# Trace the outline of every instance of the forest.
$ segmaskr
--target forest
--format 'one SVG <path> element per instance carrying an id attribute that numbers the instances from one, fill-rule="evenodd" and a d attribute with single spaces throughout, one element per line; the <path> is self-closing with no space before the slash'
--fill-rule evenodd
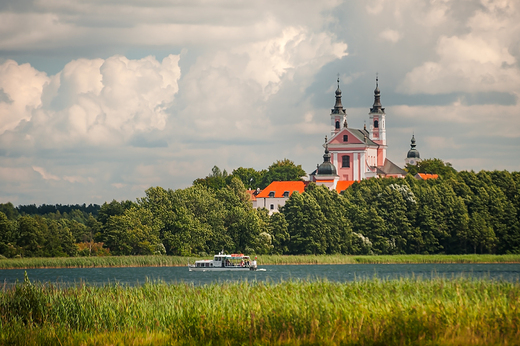
<path id="1" fill-rule="evenodd" d="M 9 258 L 32 257 L 133 255 L 150 255 L 205 256 L 221 251 L 254 254 L 347 254 L 353 255 L 422 254 L 497 254 L 520 253 L 520 172 L 496 171 L 458 172 L 438 159 L 425 160 L 418 166 L 406 167 L 409 173 L 404 179 L 390 178 L 370 179 L 355 183 L 341 194 L 310 182 L 303 194 L 293 193 L 280 212 L 269 215 L 267 209 L 253 209 L 247 189 L 263 188 L 274 180 L 297 180 L 305 174 L 302 167 L 287 159 L 273 163 L 267 170 L 257 171 L 251 168 L 237 168 L 230 174 L 215 167 L 207 177 L 198 179 L 188 188 L 175 190 L 152 186 L 136 201 L 114 201 L 100 205 L 14 206 L 10 203 L 0 204 L 0 256 Z M 418 172 L 439 173 L 439 179 L 418 180 L 412 175 Z"/>

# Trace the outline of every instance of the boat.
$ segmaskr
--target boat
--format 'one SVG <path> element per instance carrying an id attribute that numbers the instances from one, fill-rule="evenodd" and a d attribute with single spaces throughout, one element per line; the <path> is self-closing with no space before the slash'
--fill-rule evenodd
<path id="1" fill-rule="evenodd" d="M 221 252 L 215 256 L 212 260 L 198 260 L 193 264 L 188 264 L 189 271 L 253 271 L 257 270 L 256 256 L 254 261 L 250 257 L 243 254 L 225 254 Z"/>

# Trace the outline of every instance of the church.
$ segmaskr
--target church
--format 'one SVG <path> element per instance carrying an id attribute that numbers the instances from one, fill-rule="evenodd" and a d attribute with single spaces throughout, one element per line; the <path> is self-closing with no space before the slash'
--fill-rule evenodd
<path id="1" fill-rule="evenodd" d="M 325 185 L 332 189 L 336 188 L 338 181 L 356 181 L 378 177 L 404 177 L 407 173 L 387 158 L 386 152 L 387 148 L 386 133 L 386 114 L 381 102 L 381 94 L 378 83 L 378 79 L 376 76 L 376 87 L 374 91 L 374 102 L 368 113 L 369 128 L 358 129 L 349 127 L 346 110 L 342 106 L 342 93 L 339 86 L 339 77 L 338 86 L 335 95 L 335 104 L 330 113 L 331 129 L 330 138 L 325 136 L 325 149 L 324 160 L 310 176 L 310 180 L 320 185 Z"/>
<path id="2" fill-rule="evenodd" d="M 386 152 L 387 148 L 386 131 L 386 114 L 381 102 L 381 94 L 378 83 L 378 79 L 376 76 L 376 87 L 374 91 L 374 102 L 368 113 L 369 129 L 365 125 L 363 129 L 349 127 L 346 111 L 342 104 L 342 92 L 339 86 L 339 77 L 337 81 L 338 85 L 335 94 L 335 106 L 331 109 L 330 118 L 331 129 L 330 136 L 325 137 L 323 161 L 309 176 L 308 181 L 290 182 L 274 182 L 252 197 L 254 208 L 266 207 L 270 213 L 277 212 L 279 207 L 284 205 L 286 201 L 294 191 L 302 192 L 308 183 L 314 182 L 318 185 L 323 185 L 340 193 L 350 186 L 353 182 L 371 178 L 388 177 L 404 177 L 407 173 L 387 158 Z M 408 155 L 406 163 L 410 163 L 420 157 L 415 147 L 415 139 L 412 137 L 412 148 Z"/>

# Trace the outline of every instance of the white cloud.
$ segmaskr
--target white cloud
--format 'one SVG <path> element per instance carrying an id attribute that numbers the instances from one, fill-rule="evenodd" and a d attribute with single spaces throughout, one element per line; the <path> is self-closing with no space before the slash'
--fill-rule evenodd
<path id="1" fill-rule="evenodd" d="M 36 70 L 28 64 L 24 64 L 18 65 L 14 60 L 8 60 L 0 65 L 0 88 L 9 100 L 0 103 L 0 135 L 7 130 L 12 130 L 23 120 L 29 120 L 31 116 L 31 111 L 41 106 L 41 97 L 43 88 L 50 81 L 45 73 Z"/>
<path id="2" fill-rule="evenodd" d="M 511 54 L 520 43 L 520 12 L 513 10 L 514 2 L 502 1 L 498 7 L 496 2 L 487 3 L 488 7 L 486 11 L 482 10 L 477 11 L 467 22 L 470 32 L 462 35 L 440 36 L 436 46 L 437 60 L 428 60 L 408 73 L 398 90 L 410 94 L 422 93 L 429 94 L 445 94 L 455 92 L 513 92 L 517 93 L 520 87 L 520 71 L 518 67 L 518 58 Z"/>
<path id="3" fill-rule="evenodd" d="M 138 60 L 133 60 L 120 56 L 114 56 L 107 59 L 81 59 L 72 61 L 58 74 L 50 78 L 28 65 L 18 65 L 10 60 L 0 66 L 1 81 L 4 92 L 14 101 L 10 103 L 2 103 L 2 118 L 9 119 L 4 122 L 3 131 L 12 130 L 23 120 L 28 121 L 31 126 L 18 132 L 20 136 L 30 139 L 31 145 L 47 147 L 60 147 L 74 143 L 84 145 L 120 144 L 128 140 L 136 133 L 147 132 L 164 129 L 168 115 L 166 111 L 171 105 L 178 90 L 178 79 L 180 78 L 179 55 L 169 55 L 160 62 L 151 56 Z"/>
<path id="4" fill-rule="evenodd" d="M 44 180 L 53 180 L 57 181 L 61 178 L 57 176 L 49 173 L 43 168 L 42 167 L 32 166 L 33 170 L 37 172 L 41 175 Z"/>
<path id="5" fill-rule="evenodd" d="M 394 43 L 398 42 L 401 38 L 401 36 L 399 32 L 395 30 L 387 29 L 382 32 L 381 32 L 379 36 L 383 39 L 390 42 Z"/>

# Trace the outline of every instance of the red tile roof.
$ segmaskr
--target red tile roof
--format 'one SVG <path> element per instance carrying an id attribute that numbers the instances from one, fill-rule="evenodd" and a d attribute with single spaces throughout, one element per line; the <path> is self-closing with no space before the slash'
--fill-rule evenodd
<path id="1" fill-rule="evenodd" d="M 418 173 L 417 174 L 415 177 L 419 179 L 419 178 L 424 180 L 429 179 L 437 179 L 438 177 L 438 175 L 436 174 Z M 420 177 L 417 177 L 418 176 Z"/>
<path id="2" fill-rule="evenodd" d="M 274 198 L 283 198 L 284 192 L 288 191 L 290 196 L 294 191 L 298 191 L 299 193 L 303 193 L 305 188 L 305 182 L 301 181 L 274 181 L 257 195 L 256 198 L 269 198 L 269 193 L 274 191 Z"/>
<path id="3" fill-rule="evenodd" d="M 339 194 L 340 193 L 345 190 L 352 185 L 355 181 L 338 181 L 336 186 L 336 190 Z"/>

